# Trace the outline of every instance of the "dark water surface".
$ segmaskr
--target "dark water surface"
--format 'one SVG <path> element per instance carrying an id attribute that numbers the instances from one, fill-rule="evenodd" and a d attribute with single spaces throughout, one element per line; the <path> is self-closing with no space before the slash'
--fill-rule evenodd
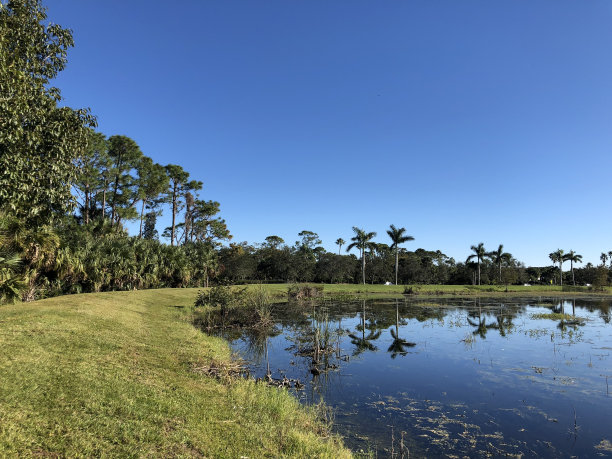
<path id="1" fill-rule="evenodd" d="M 275 332 L 265 335 L 246 331 L 227 336 L 236 351 L 249 363 L 253 375 L 264 377 L 269 366 L 273 378 L 298 379 L 305 387 L 301 390 L 290 389 L 307 404 L 324 400 L 335 412 L 334 429 L 345 437 L 346 444 L 355 451 L 375 452 L 379 456 L 400 455 L 402 437 L 404 456 L 466 456 L 475 457 L 510 455 L 557 457 L 612 457 L 612 302 L 608 299 L 556 299 L 535 298 L 503 301 L 498 299 L 398 300 L 289 304 L 275 305 Z M 565 318 L 546 318 L 552 313 L 566 313 Z"/>

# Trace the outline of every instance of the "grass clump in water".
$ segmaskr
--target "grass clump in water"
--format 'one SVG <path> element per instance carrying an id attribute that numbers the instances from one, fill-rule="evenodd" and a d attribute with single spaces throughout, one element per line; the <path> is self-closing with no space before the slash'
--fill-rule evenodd
<path id="1" fill-rule="evenodd" d="M 543 319 L 571 321 L 583 321 L 584 319 L 573 316 L 569 314 L 563 313 L 556 313 L 552 312 L 550 313 L 535 313 L 530 315 L 531 319 L 536 319 L 534 320 Z"/>
<path id="2" fill-rule="evenodd" d="M 294 284 L 288 288 L 287 292 L 289 299 L 294 300 L 301 300 L 321 297 L 323 294 L 323 285 L 295 284 Z"/>

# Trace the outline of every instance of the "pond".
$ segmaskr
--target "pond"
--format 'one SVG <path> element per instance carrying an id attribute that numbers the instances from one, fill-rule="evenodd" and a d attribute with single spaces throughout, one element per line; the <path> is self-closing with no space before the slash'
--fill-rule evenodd
<path id="1" fill-rule="evenodd" d="M 274 305 L 274 330 L 263 334 L 245 330 L 224 335 L 238 354 L 247 361 L 252 375 L 299 381 L 298 389 L 290 389 L 305 403 L 325 402 L 334 411 L 334 429 L 343 436 L 351 449 L 381 456 L 464 456 L 477 457 L 508 455 L 559 457 L 595 457 L 612 455 L 612 302 L 608 299 L 532 299 L 373 300 L 348 302 L 325 302 Z"/>

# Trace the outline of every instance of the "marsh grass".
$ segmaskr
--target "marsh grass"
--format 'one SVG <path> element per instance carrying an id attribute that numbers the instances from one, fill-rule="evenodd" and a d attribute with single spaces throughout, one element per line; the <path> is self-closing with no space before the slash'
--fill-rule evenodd
<path id="1" fill-rule="evenodd" d="M 66 296 L 0 308 L 0 457 L 29 457 L 33 456 L 76 457 L 98 456 L 119 457 L 346 457 L 350 455 L 339 439 L 329 433 L 329 425 L 321 421 L 315 408 L 302 406 L 288 392 L 234 377 L 231 384 L 196 369 L 230 364 L 231 356 L 227 342 L 205 335 L 191 325 L 193 306 L 197 292 L 191 288 L 131 292 L 119 292 Z"/>
<path id="2" fill-rule="evenodd" d="M 585 320 L 582 318 L 573 316 L 569 314 L 563 313 L 556 313 L 553 312 L 549 313 L 535 313 L 530 315 L 530 319 L 546 319 L 558 321 L 563 321 L 582 322 Z"/>

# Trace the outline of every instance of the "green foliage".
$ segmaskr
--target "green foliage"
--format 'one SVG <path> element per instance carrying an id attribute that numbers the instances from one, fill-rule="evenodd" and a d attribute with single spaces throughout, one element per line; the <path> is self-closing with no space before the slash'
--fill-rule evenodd
<path id="1" fill-rule="evenodd" d="M 210 288 L 206 291 L 199 291 L 194 306 L 197 307 L 205 307 L 219 309 L 225 311 L 245 304 L 246 298 L 246 288 L 236 288 L 226 285 L 219 285 Z"/>
<path id="2" fill-rule="evenodd" d="M 50 82 L 66 65 L 67 50 L 73 45 L 71 32 L 54 24 L 48 24 L 46 13 L 39 0 L 13 0 L 0 8 L 0 114 L 0 208 L 28 222 L 30 226 L 48 223 L 72 208 L 71 186 L 77 177 L 76 158 L 86 147 L 87 133 L 86 127 L 94 124 L 94 120 L 86 110 L 75 110 L 57 105 L 61 98 L 59 89 L 50 86 Z"/>
<path id="3" fill-rule="evenodd" d="M 608 280 L 609 274 L 609 270 L 605 266 L 601 266 L 597 268 L 595 278 L 593 282 L 593 286 L 599 289 L 603 289 L 609 284 Z"/>

